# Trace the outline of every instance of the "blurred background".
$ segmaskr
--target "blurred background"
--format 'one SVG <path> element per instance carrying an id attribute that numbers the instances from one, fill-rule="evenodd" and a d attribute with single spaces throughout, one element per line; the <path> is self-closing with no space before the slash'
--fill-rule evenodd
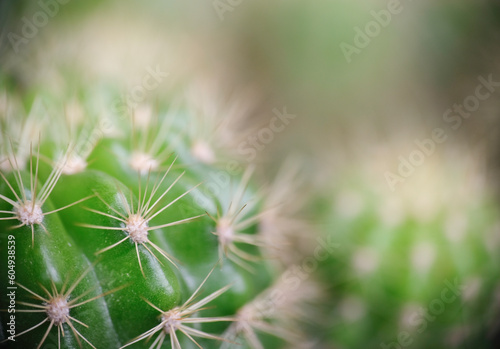
<path id="1" fill-rule="evenodd" d="M 0 65 L 2 86 L 30 101 L 34 90 L 77 98 L 82 85 L 95 86 L 95 94 L 99 96 L 109 83 L 119 87 L 124 98 L 152 70 L 160 83 L 143 98 L 149 102 L 172 96 L 182 96 L 196 112 L 230 122 L 230 134 L 216 135 L 227 150 L 246 162 L 257 163 L 262 181 L 279 181 L 285 158 L 291 160 L 301 177 L 301 186 L 287 186 L 287 198 L 296 204 L 289 211 L 299 212 L 310 228 L 291 232 L 283 261 L 298 264 L 313 253 L 318 237 L 333 239 L 341 247 L 313 269 L 311 278 L 321 284 L 324 296 L 308 321 L 311 348 L 500 348 L 500 217 L 497 210 L 500 152 L 500 3 L 494 0 L 458 1 L 403 0 L 269 1 L 254 0 L 172 1 L 76 1 L 24 1 L 0 0 Z M 432 310 L 432 301 L 440 297 L 446 281 L 453 283 L 456 278 L 462 287 L 458 300 L 442 311 Z"/>

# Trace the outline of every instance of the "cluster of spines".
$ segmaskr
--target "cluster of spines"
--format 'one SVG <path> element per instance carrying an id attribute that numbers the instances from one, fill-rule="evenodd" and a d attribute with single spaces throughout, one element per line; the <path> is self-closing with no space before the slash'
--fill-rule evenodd
<path id="1" fill-rule="evenodd" d="M 162 167 L 156 165 L 164 163 L 171 150 L 158 152 L 161 142 L 157 136 L 151 144 L 143 140 L 137 149 L 137 138 L 132 144 L 132 155 L 128 163 L 139 175 L 139 200 L 135 206 L 133 199 L 127 199 L 123 193 L 119 195 L 127 212 L 123 213 L 113 209 L 96 191 L 95 196 L 115 213 L 111 214 L 86 208 L 95 213 L 108 216 L 122 223 L 122 227 L 95 226 L 82 223 L 85 227 L 106 230 L 122 230 L 127 234 L 123 239 L 95 253 L 103 253 L 128 239 L 134 241 L 137 252 L 139 244 L 144 247 L 156 258 L 152 250 L 147 247 L 146 243 L 174 265 L 174 258 L 147 239 L 147 231 L 188 222 L 201 216 L 191 217 L 178 221 L 150 227 L 148 222 L 155 216 L 189 193 L 194 187 L 164 206 L 160 206 L 161 200 L 182 176 L 183 172 L 157 199 L 153 199 L 159 188 L 175 161 L 170 164 L 162 177 L 157 180 L 147 198 L 149 182 L 152 171 L 161 171 Z M 54 168 L 37 196 L 38 170 L 40 155 L 40 139 L 38 139 L 37 155 L 33 155 L 33 139 L 30 139 L 29 160 L 18 163 L 16 154 L 20 154 L 23 148 L 23 143 L 16 147 L 9 141 L 10 147 L 1 161 L 9 164 L 8 168 L 13 174 L 20 194 L 18 194 L 5 175 L 1 173 L 2 178 L 14 195 L 16 202 L 1 194 L 0 198 L 13 206 L 12 211 L 1 212 L 12 216 L 0 218 L 5 219 L 19 220 L 20 224 L 12 228 L 28 225 L 32 228 L 32 239 L 34 244 L 35 236 L 34 225 L 39 224 L 48 233 L 43 224 L 44 216 L 81 203 L 90 198 L 83 198 L 69 205 L 47 212 L 43 212 L 43 206 L 62 174 L 73 174 L 86 168 L 88 154 L 77 154 L 72 146 L 58 161 L 52 162 Z M 250 244 L 264 248 L 264 242 L 258 235 L 239 233 L 244 229 L 259 222 L 266 212 L 247 217 L 242 213 L 248 205 L 241 203 L 253 170 L 249 167 L 245 172 L 233 198 L 223 214 L 212 215 L 206 212 L 215 222 L 216 228 L 213 234 L 218 235 L 220 256 L 228 258 L 248 270 L 253 271 L 251 263 L 259 261 L 261 257 L 252 255 L 238 248 L 236 244 Z M 214 299 L 227 290 L 229 285 L 191 305 L 206 279 L 184 305 L 168 310 L 161 310 L 149 301 L 144 301 L 162 313 L 161 324 L 131 342 L 151 337 L 155 333 L 162 331 L 151 347 L 161 347 L 166 335 L 170 335 L 172 348 L 181 348 L 175 334 L 177 329 L 196 343 L 192 336 L 227 340 L 183 325 L 180 319 L 184 319 L 198 311 L 201 306 Z M 66 322 L 76 336 L 79 336 L 91 345 L 71 324 L 72 320 L 86 327 L 86 325 L 69 316 L 69 309 L 78 306 L 71 302 L 67 302 L 68 296 L 84 275 L 83 275 L 66 291 L 64 286 L 59 292 L 52 284 L 52 293 L 46 292 L 48 298 L 37 295 L 32 291 L 22 287 L 44 303 L 38 306 L 31 304 L 39 312 L 47 312 L 46 320 L 19 334 L 24 334 L 48 321 L 50 326 L 39 344 L 40 348 L 53 325 L 58 327 L 58 333 L 64 334 L 62 327 Z M 237 323 L 248 322 L 243 316 L 228 318 L 191 318 L 183 323 L 199 323 L 217 321 L 233 321 Z M 30 184 L 28 189 L 22 181 L 21 169 L 25 168 L 29 161 Z M 246 339 L 253 348 L 262 347 L 256 336 Z M 78 159 L 81 166 L 70 166 L 73 171 L 66 171 L 68 162 Z M 146 187 L 142 193 L 140 177 L 146 175 L 148 179 Z M 54 310 L 53 304 L 63 312 L 58 314 Z M 149 137 L 144 127 L 142 137 Z M 99 297 L 94 297 L 84 302 L 89 302 Z M 192 149 L 195 159 L 198 153 Z M 143 154 L 139 162 L 137 154 Z M 26 197 L 26 190 L 32 197 Z M 140 266 L 142 261 L 137 253 Z M 138 132 L 134 127 L 132 134 Z M 149 161 L 143 161 L 146 155 Z M 33 157 L 37 161 L 33 165 Z M 116 192 L 120 193 L 119 185 Z M 261 324 L 261 329 L 267 328 Z M 81 294 L 78 299 L 85 297 Z M 203 162 L 207 159 L 199 158 Z"/>

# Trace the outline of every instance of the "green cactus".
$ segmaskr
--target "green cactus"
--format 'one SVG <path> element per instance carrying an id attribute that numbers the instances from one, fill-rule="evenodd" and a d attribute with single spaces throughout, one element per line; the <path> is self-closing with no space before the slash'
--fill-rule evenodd
<path id="1" fill-rule="evenodd" d="M 488 336 L 499 308 L 497 297 L 500 273 L 498 255 L 498 207 L 483 183 L 484 179 L 475 168 L 477 161 L 472 161 L 463 150 L 460 164 L 441 158 L 427 158 L 425 164 L 403 183 L 399 183 L 392 193 L 388 186 L 376 187 L 374 177 L 364 175 L 374 172 L 367 170 L 346 176 L 347 180 L 338 180 L 327 201 L 325 234 L 339 244 L 339 248 L 321 265 L 320 274 L 331 290 L 325 341 L 339 348 L 385 348 L 389 349 L 412 348 L 440 349 L 445 348 L 492 348 Z M 383 169 L 383 162 L 374 164 L 378 170 Z"/>
<path id="2" fill-rule="evenodd" d="M 263 200 L 251 183 L 252 167 L 233 162 L 232 174 L 222 165 L 219 154 L 207 143 L 195 142 L 189 130 L 198 120 L 190 115 L 187 108 L 174 109 L 166 103 L 154 107 L 140 106 L 130 113 L 110 112 L 114 97 L 96 87 L 97 92 L 84 91 L 72 96 L 37 92 L 17 96 L 4 87 L 2 104 L 0 209 L 1 245 L 1 285 L 0 308 L 8 311 L 0 313 L 3 344 L 15 348 L 64 347 L 129 348 L 215 348 L 224 343 L 245 348 L 282 347 L 286 340 L 297 340 L 297 334 L 290 333 L 277 316 L 280 306 L 294 307 L 291 303 L 266 303 L 266 314 L 257 308 L 280 273 L 263 254 L 265 243 L 258 224 L 265 215 Z M 24 108 L 29 108 L 29 114 L 22 117 Z"/>

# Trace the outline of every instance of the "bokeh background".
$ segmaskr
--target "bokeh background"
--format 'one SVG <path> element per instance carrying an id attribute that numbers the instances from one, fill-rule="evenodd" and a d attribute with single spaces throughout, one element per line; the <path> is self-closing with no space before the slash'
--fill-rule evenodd
<path id="1" fill-rule="evenodd" d="M 320 285 L 322 296 L 308 313 L 305 325 L 313 348 L 500 348 L 500 216 L 498 212 L 498 171 L 500 163 L 500 86 L 493 85 L 500 80 L 500 2 L 493 0 L 463 1 L 400 0 L 274 1 L 249 0 L 191 1 L 21 1 L 1 0 L 0 5 L 0 69 L 4 88 L 23 96 L 29 105 L 34 89 L 78 98 L 82 86 L 95 86 L 95 96 L 100 96 L 109 84 L 120 87 L 124 95 L 139 83 L 148 69 L 158 69 L 169 75 L 144 98 L 151 102 L 180 95 L 200 114 L 230 121 L 228 129 L 216 137 L 223 148 L 246 161 L 258 164 L 258 172 L 263 181 L 281 181 L 283 163 L 292 163 L 301 184 L 283 183 L 288 212 L 301 217 L 309 228 L 284 229 L 288 242 L 281 258 L 288 264 L 300 264 L 314 253 L 318 237 L 331 238 L 339 244 L 338 250 L 315 266 L 305 282 L 313 280 Z M 463 289 L 457 301 L 433 319 L 421 333 L 422 320 L 417 315 L 409 325 L 406 320 L 423 307 L 429 314 L 429 302 L 440 297 L 445 282 L 457 278 Z M 283 131 L 273 132 L 270 141 L 258 141 L 277 111 L 292 114 Z M 446 113 L 448 109 L 465 103 L 468 97 L 472 111 Z M 474 98 L 483 79 L 493 81 L 481 91 L 490 93 L 485 99 Z M 447 136 L 442 142 L 425 143 L 438 128 Z M 399 334 L 404 331 L 413 339 L 397 342 Z M 417 145 L 423 142 L 428 146 L 429 155 Z M 35 18 L 41 10 L 46 18 Z M 108 111 L 97 108 L 96 114 Z"/>

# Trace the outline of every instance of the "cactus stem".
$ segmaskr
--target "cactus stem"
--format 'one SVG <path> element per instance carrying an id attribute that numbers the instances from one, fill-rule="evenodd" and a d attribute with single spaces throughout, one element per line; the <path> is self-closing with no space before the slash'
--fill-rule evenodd
<path id="1" fill-rule="evenodd" d="M 202 162 L 206 164 L 214 164 L 216 160 L 216 157 L 214 152 L 210 145 L 205 141 L 200 139 L 201 140 L 195 140 L 192 145 L 191 148 L 191 154 L 196 158 Z"/>
<path id="2" fill-rule="evenodd" d="M 228 285 L 214 292 L 208 296 L 196 302 L 195 299 L 199 294 L 202 287 L 212 273 L 214 269 L 212 269 L 205 279 L 187 301 L 182 305 L 167 311 L 164 311 L 145 298 L 145 302 L 156 310 L 161 313 L 161 323 L 133 339 L 119 349 L 121 349 L 143 340 L 147 338 L 151 338 L 156 333 L 160 332 L 158 336 L 150 348 L 160 349 L 167 335 L 170 335 L 171 344 L 172 348 L 179 349 L 181 348 L 177 335 L 177 331 L 181 332 L 185 335 L 196 345 L 201 348 L 193 337 L 197 337 L 225 341 L 226 339 L 201 331 L 185 325 L 186 324 L 194 324 L 225 321 L 234 321 L 234 319 L 229 317 L 217 317 L 195 318 L 190 316 L 203 309 L 205 305 L 217 298 L 232 286 Z"/>
<path id="3" fill-rule="evenodd" d="M 234 217 L 228 217 L 227 215 L 220 217 L 221 216 L 214 217 L 207 213 L 207 214 L 216 224 L 216 230 L 211 234 L 218 236 L 219 244 L 219 252 L 221 259 L 223 255 L 230 259 L 237 264 L 249 271 L 253 273 L 253 268 L 247 263 L 244 261 L 251 261 L 256 262 L 261 260 L 261 257 L 250 254 L 237 247 L 234 243 L 244 243 L 256 246 L 262 246 L 263 244 L 260 240 L 260 236 L 238 233 L 237 231 L 240 226 L 239 224 L 234 225 L 234 221 L 239 213 L 244 209 L 245 205 L 238 212 Z M 253 217 L 249 219 L 253 221 Z"/>
<path id="4" fill-rule="evenodd" d="M 105 226 L 86 224 L 79 224 L 80 226 L 94 229 L 123 231 L 128 235 L 119 241 L 96 252 L 96 255 L 107 251 L 119 245 L 129 239 L 134 243 L 141 271 L 144 276 L 138 246 L 141 245 L 154 257 L 161 263 L 161 262 L 147 245 L 149 245 L 177 268 L 175 258 L 150 241 L 148 237 L 149 231 L 187 223 L 203 216 L 204 214 L 164 224 L 152 226 L 149 225 L 150 221 L 187 194 L 198 186 L 198 185 L 188 190 L 166 205 L 158 209 L 160 202 L 163 198 L 184 174 L 184 172 L 176 178 L 172 184 L 167 188 L 153 204 L 151 204 L 155 195 L 175 161 L 175 159 L 166 172 L 158 182 L 158 178 L 147 199 L 151 169 L 149 169 L 148 176 L 144 193 L 142 193 L 141 182 L 139 177 L 139 190 L 138 197 L 139 199 L 134 209 L 133 198 L 128 201 L 125 195 L 117 184 L 117 191 L 127 215 L 122 214 L 108 203 L 96 191 L 95 194 L 107 207 L 118 215 L 118 216 L 89 208 L 84 208 L 90 211 L 113 219 L 122 223 L 122 227 Z"/>
<path id="5" fill-rule="evenodd" d="M 242 221 L 237 221 L 241 214 L 248 205 L 246 204 L 239 206 L 242 200 L 250 178 L 253 171 L 253 166 L 249 166 L 243 175 L 242 179 L 237 188 L 233 199 L 229 204 L 226 213 L 221 214 L 218 208 L 216 216 L 206 213 L 216 224 L 215 231 L 211 232 L 218 237 L 219 245 L 219 255 L 221 259 L 225 256 L 243 268 L 251 272 L 255 272 L 250 264 L 246 263 L 246 261 L 256 262 L 261 260 L 261 257 L 250 254 L 237 247 L 235 243 L 242 243 L 257 246 L 262 246 L 265 244 L 261 240 L 260 236 L 240 233 L 240 231 L 247 228 L 260 219 L 261 214 L 255 215 Z"/>
<path id="6" fill-rule="evenodd" d="M 142 174 L 146 173 L 149 171 L 155 171 L 159 168 L 160 162 L 149 154 L 136 151 L 132 153 L 129 163 L 130 167 L 135 170 Z"/>
<path id="7" fill-rule="evenodd" d="M 20 224 L 12 227 L 13 230 L 25 226 L 30 226 L 32 233 L 32 248 L 34 245 L 34 225 L 40 225 L 47 234 L 48 232 L 43 223 L 43 218 L 48 215 L 62 210 L 82 202 L 90 198 L 91 196 L 87 197 L 65 206 L 48 212 L 43 212 L 42 207 L 47 200 L 58 181 L 63 171 L 64 166 L 58 166 L 54 167 L 50 174 L 48 179 L 39 192 L 37 191 L 38 181 L 38 174 L 40 154 L 40 138 L 39 136 L 35 168 L 35 173 L 33 173 L 33 151 L 31 142 L 30 144 L 30 160 L 29 165 L 30 169 L 30 181 L 29 186 L 31 198 L 26 197 L 25 188 L 12 143 L 10 142 L 12 154 L 8 158 L 11 166 L 14 170 L 14 177 L 19 190 L 20 194 L 15 191 L 12 185 L 7 179 L 5 175 L 0 171 L 0 175 L 11 191 L 17 201 L 12 200 L 1 194 L 0 198 L 13 206 L 12 211 L 0 211 L 4 213 L 12 214 L 12 217 L 2 217 L 0 220 L 4 220 L 15 219 L 19 220 Z M 66 160 L 69 155 L 69 151 L 65 156 Z"/>
<path id="8" fill-rule="evenodd" d="M 242 336 L 252 349 L 265 349 L 258 337 L 257 332 L 266 333 L 283 339 L 291 343 L 298 343 L 301 339 L 301 334 L 300 325 L 297 320 L 307 318 L 307 314 L 299 308 L 312 295 L 319 297 L 319 293 L 315 286 L 307 285 L 304 284 L 298 287 L 290 287 L 285 278 L 281 278 L 280 280 L 267 288 L 251 301 L 238 310 L 234 321 L 224 333 L 223 337 L 235 341 Z M 220 349 L 227 349 L 231 347 L 224 342 Z"/>
<path id="9" fill-rule="evenodd" d="M 139 172 L 140 176 L 152 171 L 159 171 L 161 164 L 171 156 L 174 143 L 172 143 L 161 150 L 162 145 L 165 143 L 166 135 L 170 133 L 171 126 L 174 119 L 173 117 L 166 117 L 164 121 L 160 124 L 157 115 L 153 118 L 151 108 L 147 105 L 143 105 L 138 108 L 132 116 L 131 149 L 132 150 L 130 158 L 128 162 L 131 168 Z"/>
<path id="10" fill-rule="evenodd" d="M 32 295 L 36 299 L 44 303 L 36 304 L 18 301 L 18 304 L 30 307 L 36 309 L 16 309 L 16 312 L 27 312 L 32 313 L 45 312 L 47 316 L 43 321 L 24 331 L 15 335 L 16 338 L 31 331 L 45 323 L 50 321 L 49 325 L 37 348 L 40 349 L 54 325 L 58 328 L 58 346 L 60 349 L 60 334 L 64 334 L 63 324 L 67 324 L 74 335 L 81 348 L 80 337 L 93 348 L 96 349 L 73 325 L 72 321 L 88 328 L 88 326 L 74 317 L 70 316 L 70 310 L 110 294 L 124 287 L 123 286 L 85 300 L 77 303 L 77 301 L 86 296 L 92 289 L 86 291 L 69 301 L 68 301 L 73 291 L 83 279 L 91 270 L 92 266 L 85 270 L 75 282 L 66 290 L 66 281 L 58 292 L 55 283 L 51 281 L 51 292 L 41 284 L 39 285 L 48 297 L 43 297 L 40 295 L 19 283 L 17 285 Z"/>
<path id="11" fill-rule="evenodd" d="M 85 158 L 75 154 L 74 154 L 65 159 L 63 157 L 58 165 L 62 168 L 62 173 L 68 175 L 79 173 L 83 171 L 87 168 L 87 162 Z"/>

